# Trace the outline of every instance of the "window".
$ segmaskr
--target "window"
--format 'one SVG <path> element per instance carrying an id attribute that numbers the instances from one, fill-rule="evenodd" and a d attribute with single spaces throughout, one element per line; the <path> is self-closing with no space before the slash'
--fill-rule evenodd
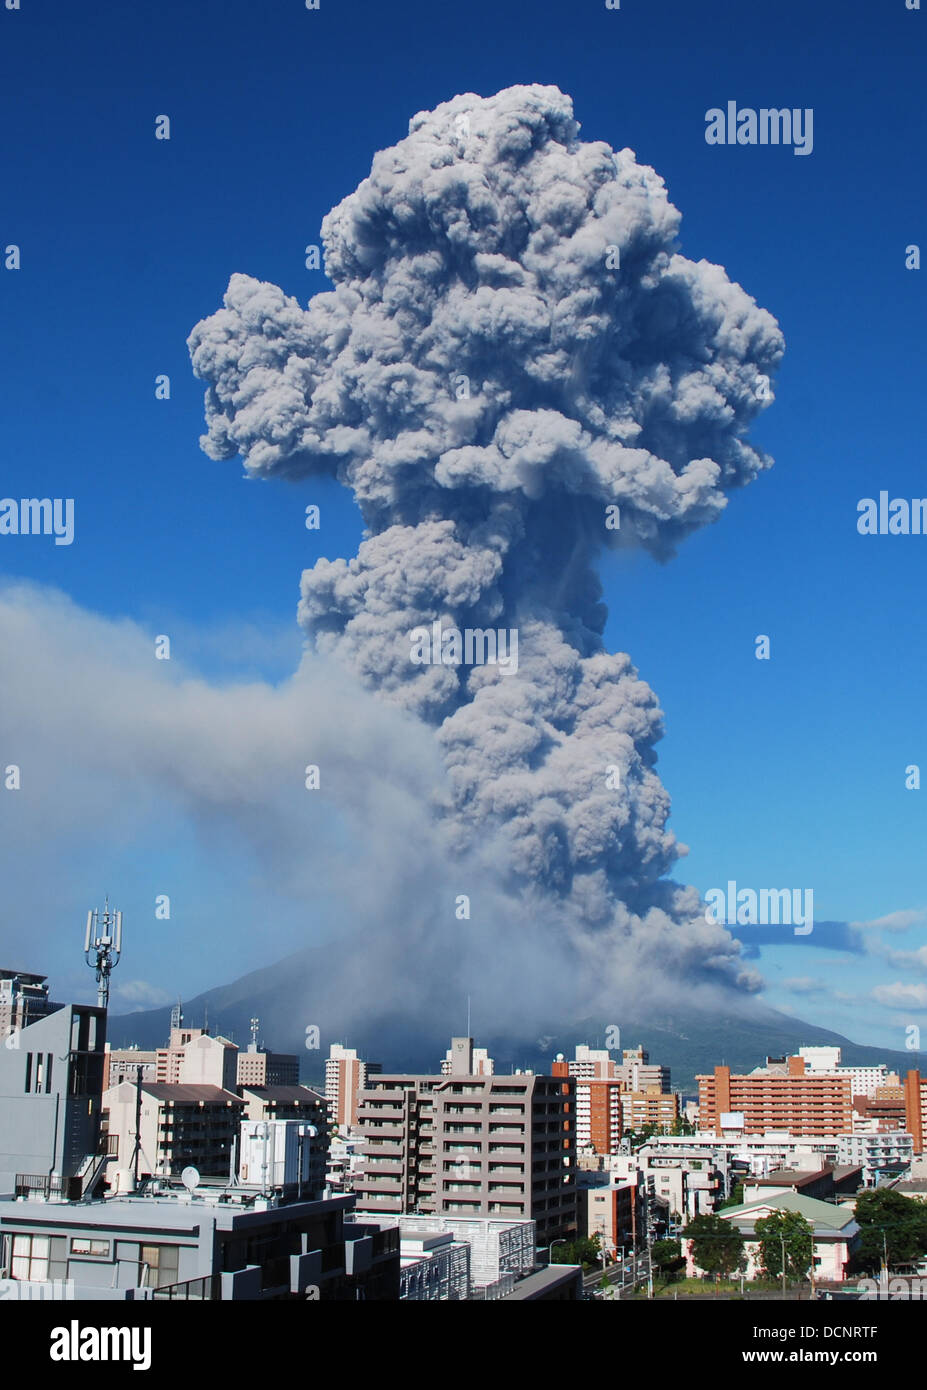
<path id="1" fill-rule="evenodd" d="M 179 1247 L 171 1245 L 141 1245 L 140 1250 L 140 1263 L 148 1266 L 147 1286 L 161 1288 L 178 1282 L 179 1258 Z"/>
<path id="2" fill-rule="evenodd" d="M 111 1242 L 86 1238 L 71 1238 L 71 1254 L 104 1258 L 109 1258 L 111 1250 Z"/>
<path id="3" fill-rule="evenodd" d="M 13 1238 L 11 1273 L 14 1280 L 46 1282 L 48 1278 L 48 1267 L 50 1239 L 46 1236 L 36 1236 L 15 1234 Z"/>

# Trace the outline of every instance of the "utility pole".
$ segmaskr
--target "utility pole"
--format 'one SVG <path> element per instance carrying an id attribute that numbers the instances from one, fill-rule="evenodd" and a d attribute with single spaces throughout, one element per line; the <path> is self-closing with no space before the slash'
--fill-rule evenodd
<path id="1" fill-rule="evenodd" d="M 142 1083 L 143 1067 L 140 1063 L 136 1068 L 135 1127 L 135 1139 L 131 1162 L 133 1174 L 133 1190 L 137 1190 L 139 1171 L 141 1112 L 142 1104 Z"/>
<path id="2" fill-rule="evenodd" d="M 784 1232 L 780 1231 L 780 1236 L 782 1260 L 782 1267 L 781 1271 L 782 1279 L 782 1287 L 783 1299 L 786 1295 L 786 1266 L 785 1241 Z"/>

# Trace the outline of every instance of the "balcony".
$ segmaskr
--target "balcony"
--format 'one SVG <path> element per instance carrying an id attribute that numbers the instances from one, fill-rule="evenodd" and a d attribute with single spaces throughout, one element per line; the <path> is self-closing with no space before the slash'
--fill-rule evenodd
<path id="1" fill-rule="evenodd" d="M 81 1178 L 65 1177 L 54 1175 L 42 1175 L 16 1174 L 14 1180 L 14 1196 L 36 1199 L 71 1201 L 80 1199 L 81 1194 Z"/>

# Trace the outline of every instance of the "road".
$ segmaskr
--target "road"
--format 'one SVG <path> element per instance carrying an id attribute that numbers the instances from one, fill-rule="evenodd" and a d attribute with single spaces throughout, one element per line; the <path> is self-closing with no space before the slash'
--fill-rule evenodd
<path id="1" fill-rule="evenodd" d="M 645 1252 L 638 1257 L 635 1277 L 633 1261 L 627 1261 L 623 1271 L 620 1264 L 616 1263 L 606 1266 L 605 1273 L 609 1284 L 620 1286 L 621 1291 L 630 1291 L 642 1283 L 646 1283 L 648 1275 L 648 1258 Z M 583 1292 L 594 1294 L 601 1282 L 603 1270 L 601 1268 L 583 1277 Z"/>

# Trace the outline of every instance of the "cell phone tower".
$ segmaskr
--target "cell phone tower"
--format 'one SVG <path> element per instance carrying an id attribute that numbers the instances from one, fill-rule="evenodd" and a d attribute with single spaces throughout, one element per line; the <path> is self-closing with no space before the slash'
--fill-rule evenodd
<path id="1" fill-rule="evenodd" d="M 85 940 L 85 961 L 95 971 L 98 988 L 98 1006 L 104 1009 L 108 1008 L 109 992 L 109 976 L 120 958 L 122 942 L 122 912 L 110 910 L 107 896 L 102 913 L 94 909 L 88 911 Z"/>

